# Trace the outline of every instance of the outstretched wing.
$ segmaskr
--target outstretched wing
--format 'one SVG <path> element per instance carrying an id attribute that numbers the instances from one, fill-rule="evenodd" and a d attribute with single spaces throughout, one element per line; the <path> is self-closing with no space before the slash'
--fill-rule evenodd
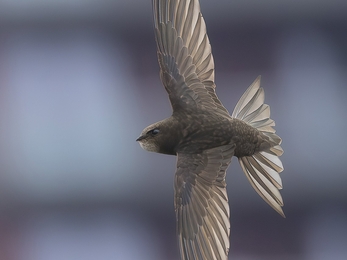
<path id="1" fill-rule="evenodd" d="M 154 22 L 159 64 L 161 70 L 160 74 L 162 82 L 168 92 L 170 101 L 173 108 L 174 112 L 183 109 L 212 109 L 217 113 L 229 117 L 229 113 L 219 100 L 215 93 L 214 72 L 214 63 L 211 51 L 211 47 L 207 36 L 205 23 L 200 11 L 200 6 L 198 0 L 153 0 Z"/>
<path id="2" fill-rule="evenodd" d="M 234 153 L 235 145 L 227 145 L 207 150 L 199 154 L 178 154 L 177 169 L 175 177 L 175 208 L 177 220 L 177 226 L 181 256 L 183 260 L 193 259 L 198 260 L 213 259 L 223 260 L 227 259 L 229 247 L 230 221 L 229 223 L 229 208 L 225 182 L 226 170 Z"/>

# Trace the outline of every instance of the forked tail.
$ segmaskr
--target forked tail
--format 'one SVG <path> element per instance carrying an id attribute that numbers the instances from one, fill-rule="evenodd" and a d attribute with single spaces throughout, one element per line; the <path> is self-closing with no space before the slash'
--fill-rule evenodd
<path id="1" fill-rule="evenodd" d="M 258 130 L 268 137 L 273 144 L 272 147 L 262 151 L 257 152 L 250 156 L 245 156 L 238 159 L 243 171 L 253 187 L 262 198 L 280 214 L 284 217 L 285 216 L 282 210 L 283 202 L 281 195 L 279 191 L 282 187 L 282 182 L 279 173 L 283 171 L 283 167 L 280 159 L 278 158 L 284 153 L 280 145 L 282 140 L 278 135 L 276 135 L 273 126 L 275 126 L 275 122 L 270 117 L 270 107 L 266 104 L 264 104 L 264 91 L 260 86 L 261 77 L 259 75 L 257 78 L 244 93 L 238 102 L 232 114 L 232 117 L 242 120 Z"/>

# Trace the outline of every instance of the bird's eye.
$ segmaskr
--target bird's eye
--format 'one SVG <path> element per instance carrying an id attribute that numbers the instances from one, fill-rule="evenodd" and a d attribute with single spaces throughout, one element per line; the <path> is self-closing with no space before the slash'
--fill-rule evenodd
<path id="1" fill-rule="evenodd" d="M 153 136 L 157 135 L 159 133 L 159 129 L 154 129 L 148 132 Z"/>

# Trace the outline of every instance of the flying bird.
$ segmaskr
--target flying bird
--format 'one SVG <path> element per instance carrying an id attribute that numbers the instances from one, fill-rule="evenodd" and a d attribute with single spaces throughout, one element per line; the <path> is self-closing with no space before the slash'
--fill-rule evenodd
<path id="1" fill-rule="evenodd" d="M 264 103 L 264 92 L 260 85 L 260 76 L 253 82 L 240 99 L 231 115 L 223 105 L 215 93 L 214 62 L 204 20 L 201 14 L 199 0 L 153 0 L 154 26 L 161 80 L 169 96 L 173 111 L 170 117 L 146 127 L 137 140 L 144 150 L 177 156 L 177 168 L 174 179 L 174 198 L 180 254 L 183 260 L 202 259 L 206 260 L 219 259 L 223 260 L 227 259 L 229 248 L 230 216 L 225 178 L 227 169 L 233 156 L 237 157 L 243 171 L 257 193 L 274 209 L 284 217 L 282 209 L 283 201 L 279 190 L 283 188 L 279 173 L 284 170 L 279 158 L 282 154 L 281 138 L 275 134 L 274 122 L 270 117 L 270 107 Z"/>

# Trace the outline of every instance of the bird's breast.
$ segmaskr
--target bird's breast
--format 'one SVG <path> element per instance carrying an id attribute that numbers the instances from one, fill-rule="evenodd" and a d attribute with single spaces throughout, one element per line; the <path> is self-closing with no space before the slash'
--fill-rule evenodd
<path id="1" fill-rule="evenodd" d="M 197 152 L 215 147 L 224 145 L 230 143 L 232 140 L 232 131 L 231 126 L 229 120 L 211 115 L 202 114 L 198 115 L 188 116 L 185 120 L 181 121 L 182 130 L 182 139 L 177 149 L 186 152 Z"/>

